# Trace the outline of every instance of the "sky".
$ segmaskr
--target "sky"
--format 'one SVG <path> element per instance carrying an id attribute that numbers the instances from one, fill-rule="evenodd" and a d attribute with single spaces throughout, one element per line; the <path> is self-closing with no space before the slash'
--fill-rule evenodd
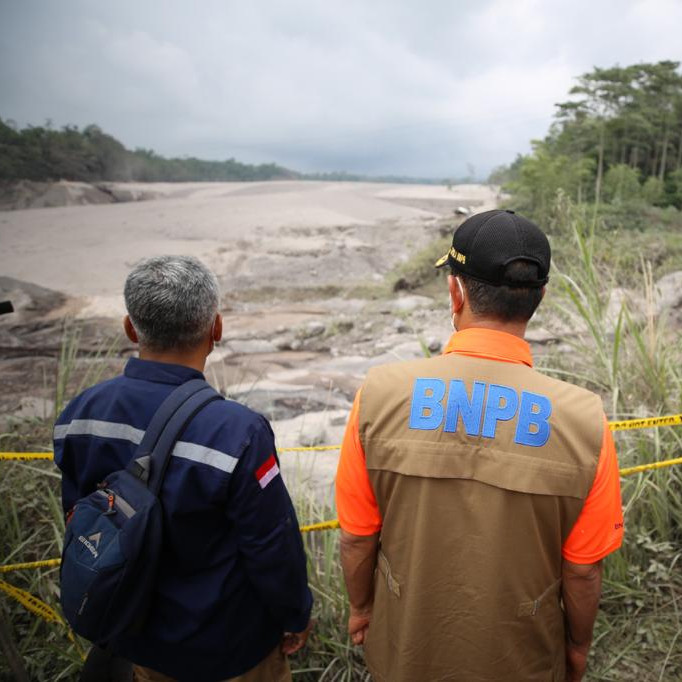
<path id="1" fill-rule="evenodd" d="M 24 125 L 96 124 L 130 148 L 143 147 L 167 156 L 195 156 L 208 159 L 234 158 L 249 163 L 275 162 L 302 172 L 344 171 L 372 175 L 400 175 L 429 178 L 486 177 L 491 169 L 529 151 L 531 140 L 545 136 L 557 101 L 564 101 L 577 76 L 599 66 L 682 59 L 682 0 L 346 0 L 339 2 L 316 0 L 162 0 L 119 0 L 107 3 L 90 0 L 0 0 L 0 117 Z"/>

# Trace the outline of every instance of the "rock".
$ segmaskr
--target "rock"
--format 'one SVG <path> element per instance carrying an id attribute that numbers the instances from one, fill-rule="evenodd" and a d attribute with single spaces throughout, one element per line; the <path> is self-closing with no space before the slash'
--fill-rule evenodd
<path id="1" fill-rule="evenodd" d="M 271 423 L 276 435 L 278 447 L 305 446 L 337 444 L 342 440 L 350 408 L 350 403 L 344 399 L 339 399 L 338 404 L 321 409 L 322 404 L 316 409 L 288 418 L 272 419 Z M 315 455 L 313 452 L 302 453 L 310 462 Z M 321 452 L 318 456 L 326 459 L 329 455 L 325 452 Z M 283 453 L 282 458 L 292 455 Z M 328 453 L 338 454 L 335 450 Z"/>
<path id="2" fill-rule="evenodd" d="M 427 297 L 416 295 L 410 296 L 402 296 L 395 299 L 392 303 L 392 308 L 394 312 L 411 312 L 418 309 L 425 308 L 430 308 L 433 303 L 432 299 Z"/>
<path id="3" fill-rule="evenodd" d="M 400 277 L 393 283 L 393 291 L 396 292 L 404 290 L 408 290 L 410 287 L 409 283 L 406 278 Z"/>
<path id="4" fill-rule="evenodd" d="M 271 341 L 264 339 L 233 339 L 225 344 L 234 355 L 246 355 L 262 353 L 271 353 L 277 351 L 277 346 Z"/>
<path id="5" fill-rule="evenodd" d="M 160 196 L 158 192 L 144 190 L 139 187 L 134 185 L 128 186 L 124 183 L 117 183 L 102 182 L 94 184 L 96 188 L 107 194 L 117 203 L 133 202 L 156 198 Z"/>
<path id="6" fill-rule="evenodd" d="M 525 336 L 526 341 L 533 343 L 543 344 L 557 339 L 558 338 L 557 334 L 541 326 L 530 326 L 527 330 Z"/>
<path id="7" fill-rule="evenodd" d="M 460 206 L 456 208 L 454 212 L 456 215 L 469 216 L 471 212 L 468 208 L 461 206 Z"/>
<path id="8" fill-rule="evenodd" d="M 300 340 L 296 339 L 291 342 L 290 347 L 291 351 L 296 351 L 301 350 L 302 346 L 302 342 Z"/>
<path id="9" fill-rule="evenodd" d="M 292 349 L 292 339 L 289 337 L 278 337 L 275 341 L 275 346 L 278 350 L 283 351 Z"/>
<path id="10" fill-rule="evenodd" d="M 386 355 L 393 356 L 388 359 L 382 359 L 380 364 L 386 362 L 394 362 L 397 360 L 404 360 L 415 359 L 424 357 L 424 351 L 420 341 L 411 341 L 397 345 Z"/>
<path id="11" fill-rule="evenodd" d="M 405 333 L 409 331 L 409 327 L 405 321 L 400 318 L 396 318 L 393 322 L 392 326 L 394 330 L 398 333 Z"/>
<path id="12" fill-rule="evenodd" d="M 321 322 L 317 321 L 313 321 L 304 326 L 300 331 L 299 336 L 304 339 L 317 337 L 323 334 L 326 330 L 326 326 Z"/>
<path id="13" fill-rule="evenodd" d="M 435 337 L 431 337 L 427 339 L 426 343 L 428 350 L 432 353 L 437 353 L 441 351 L 442 345 L 441 341 Z"/>
<path id="14" fill-rule="evenodd" d="M 667 309 L 674 309 L 682 306 L 682 271 L 677 271 L 668 274 L 658 280 L 654 286 L 655 296 L 655 308 L 658 314 Z"/>
<path id="15" fill-rule="evenodd" d="M 15 183 L 5 186 L 0 197 L 0 208 L 9 209 L 40 208 L 77 205 L 113 203 L 114 199 L 107 192 L 87 183 L 61 180 L 57 182 L 37 182 L 22 180 Z"/>
<path id="16" fill-rule="evenodd" d="M 609 298 L 604 316 L 604 322 L 609 330 L 615 330 L 622 308 L 627 307 L 631 315 L 636 318 L 640 316 L 638 311 L 633 309 L 634 298 L 631 293 L 624 289 L 619 287 L 614 287 L 609 293 Z"/>
<path id="17" fill-rule="evenodd" d="M 0 276 L 0 300 L 10 300 L 14 308 L 14 313 L 2 317 L 2 320 L 14 324 L 25 317 L 25 313 L 36 315 L 43 315 L 57 308 L 66 302 L 66 296 L 62 293 L 39 286 L 32 283 L 8 277 Z"/>
<path id="18" fill-rule="evenodd" d="M 350 319 L 345 318 L 341 318 L 336 321 L 336 326 L 339 333 L 347 333 L 351 331 L 354 327 L 354 322 Z"/>
<path id="19" fill-rule="evenodd" d="M 313 423 L 311 424 L 307 424 L 302 428 L 298 438 L 298 440 L 301 446 L 313 446 L 327 444 L 328 438 L 326 430 L 321 423 Z"/>
<path id="20" fill-rule="evenodd" d="M 54 415 L 54 401 L 48 398 L 32 397 L 24 397 L 20 399 L 19 408 L 13 415 L 15 418 L 26 419 L 33 418 L 46 419 Z"/>

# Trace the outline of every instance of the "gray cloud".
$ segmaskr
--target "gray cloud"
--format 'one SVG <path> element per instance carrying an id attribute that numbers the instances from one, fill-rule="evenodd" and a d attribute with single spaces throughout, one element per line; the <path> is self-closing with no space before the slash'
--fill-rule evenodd
<path id="1" fill-rule="evenodd" d="M 580 0 L 570 3 L 529 0 L 483 0 L 475 2 L 383 0 L 331 3 L 297 0 L 248 3 L 220 0 L 96 3 L 83 0 L 0 2 L 0 116 L 35 125 L 50 117 L 57 125 L 97 123 L 129 146 L 150 147 L 163 154 L 278 162 L 303 170 L 454 176 L 466 173 L 469 162 L 482 174 L 528 149 L 529 139 L 545 135 L 556 101 L 564 99 L 573 77 L 595 66 L 682 57 L 678 32 L 682 22 L 682 4 L 674 0 Z"/>

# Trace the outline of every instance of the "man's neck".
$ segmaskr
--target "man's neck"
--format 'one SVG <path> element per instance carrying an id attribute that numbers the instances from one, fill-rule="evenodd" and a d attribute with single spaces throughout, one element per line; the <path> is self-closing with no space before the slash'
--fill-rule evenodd
<path id="1" fill-rule="evenodd" d="M 468 328 L 483 328 L 507 333 L 518 337 L 524 339 L 527 326 L 527 322 L 508 321 L 508 322 L 482 317 L 470 317 L 469 319 L 461 320 L 458 326 L 458 332 Z"/>
<path id="2" fill-rule="evenodd" d="M 179 365 L 191 368 L 203 373 L 206 361 L 206 353 L 201 349 L 196 349 L 183 351 L 179 350 L 159 351 L 153 351 L 140 346 L 139 353 L 140 359 L 164 363 Z"/>

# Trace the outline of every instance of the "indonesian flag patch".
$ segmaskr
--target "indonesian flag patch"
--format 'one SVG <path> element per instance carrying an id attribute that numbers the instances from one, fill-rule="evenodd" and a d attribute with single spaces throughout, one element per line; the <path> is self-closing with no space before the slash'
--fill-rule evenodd
<path id="1" fill-rule="evenodd" d="M 280 472 L 277 462 L 273 454 L 256 470 L 255 475 L 261 488 L 264 489 Z"/>

